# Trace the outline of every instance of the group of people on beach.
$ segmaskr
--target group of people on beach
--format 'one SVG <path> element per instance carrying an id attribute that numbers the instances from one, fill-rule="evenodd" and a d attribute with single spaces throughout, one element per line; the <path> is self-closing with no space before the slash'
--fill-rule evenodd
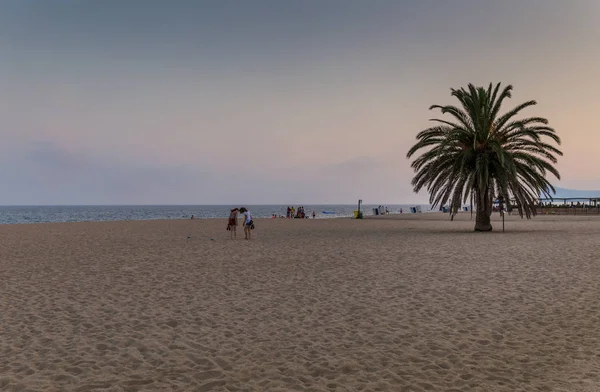
<path id="1" fill-rule="evenodd" d="M 230 231 L 230 235 L 231 239 L 237 239 L 237 234 L 236 230 L 238 223 L 238 217 L 241 213 L 243 217 L 243 226 L 245 238 L 247 240 L 251 239 L 251 231 L 255 228 L 251 213 L 248 209 L 244 207 L 234 208 L 230 210 L 230 214 L 228 219 L 227 230 Z"/>
<path id="2" fill-rule="evenodd" d="M 292 207 L 288 206 L 286 214 L 286 218 L 294 218 L 305 219 L 306 217 L 305 210 L 303 206 L 298 207 L 297 211 L 292 205 Z M 315 218 L 315 213 L 313 210 L 312 215 L 312 217 Z"/>
<path id="3" fill-rule="evenodd" d="M 226 231 L 230 231 L 231 239 L 237 239 L 237 233 L 236 229 L 238 225 L 238 218 L 240 214 L 243 216 L 243 226 L 245 238 L 247 240 L 251 239 L 251 231 L 255 228 L 251 213 L 246 207 L 237 208 L 237 207 L 230 210 Z M 296 210 L 292 207 L 287 206 L 286 218 L 295 218 L 306 219 L 307 217 L 303 205 Z M 313 220 L 317 215 L 313 210 L 312 215 Z M 274 213 L 271 218 L 275 218 L 277 217 Z M 191 219 L 194 219 L 193 214 Z"/>

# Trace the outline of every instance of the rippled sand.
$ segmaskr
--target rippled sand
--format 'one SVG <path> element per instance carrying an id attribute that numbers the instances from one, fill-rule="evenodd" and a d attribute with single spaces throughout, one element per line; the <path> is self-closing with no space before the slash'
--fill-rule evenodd
<path id="1" fill-rule="evenodd" d="M 0 226 L 0 391 L 293 391 L 599 391 L 600 383 L 600 217 L 540 217 L 530 222 L 508 217 L 506 233 L 472 233 L 471 215 L 462 215 L 454 223 L 438 213 L 362 220 L 260 220 L 253 241 L 229 241 L 225 220 L 86 223 Z"/>

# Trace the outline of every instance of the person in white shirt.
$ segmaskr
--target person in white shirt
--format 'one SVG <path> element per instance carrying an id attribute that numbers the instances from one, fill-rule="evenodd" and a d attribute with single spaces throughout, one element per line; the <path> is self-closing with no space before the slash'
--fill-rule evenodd
<path id="1" fill-rule="evenodd" d="M 254 227 L 254 226 L 251 213 L 249 212 L 247 208 L 243 207 L 241 207 L 239 211 L 243 214 L 244 220 L 243 226 L 244 228 L 245 239 L 248 240 L 251 238 L 251 231 Z"/>

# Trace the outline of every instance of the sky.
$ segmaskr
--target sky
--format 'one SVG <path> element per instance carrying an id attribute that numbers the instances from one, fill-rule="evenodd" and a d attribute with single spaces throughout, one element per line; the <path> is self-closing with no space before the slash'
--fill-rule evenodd
<path id="1" fill-rule="evenodd" d="M 434 113 L 427 110 L 431 104 L 451 104 L 450 88 L 501 82 L 515 87 L 507 108 L 532 98 L 539 102 L 523 114 L 547 117 L 562 139 L 563 156 L 557 165 L 563 179 L 552 182 L 564 188 L 600 189 L 599 155 L 600 133 L 594 115 L 600 107 L 600 50 L 600 0 L 414 0 L 252 0 L 2 0 L 0 8 L 0 205 L 93 204 L 268 204 L 355 203 L 359 198 L 369 205 L 427 202 L 427 193 L 414 194 L 410 182 L 413 175 L 406 153 Z"/>

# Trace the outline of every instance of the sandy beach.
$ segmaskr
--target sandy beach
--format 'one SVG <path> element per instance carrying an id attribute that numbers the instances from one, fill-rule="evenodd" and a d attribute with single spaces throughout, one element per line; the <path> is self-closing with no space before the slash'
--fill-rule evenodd
<path id="1" fill-rule="evenodd" d="M 600 391 L 600 217 L 539 216 L 532 221 L 507 216 L 505 232 L 473 233 L 469 214 L 459 215 L 454 223 L 442 214 L 402 215 L 361 220 L 257 220 L 253 241 L 230 241 L 224 220 L 198 220 L 49 224 L 0 226 L 0 391 L 481 391 Z M 502 229 L 495 213 L 495 230 Z"/>

